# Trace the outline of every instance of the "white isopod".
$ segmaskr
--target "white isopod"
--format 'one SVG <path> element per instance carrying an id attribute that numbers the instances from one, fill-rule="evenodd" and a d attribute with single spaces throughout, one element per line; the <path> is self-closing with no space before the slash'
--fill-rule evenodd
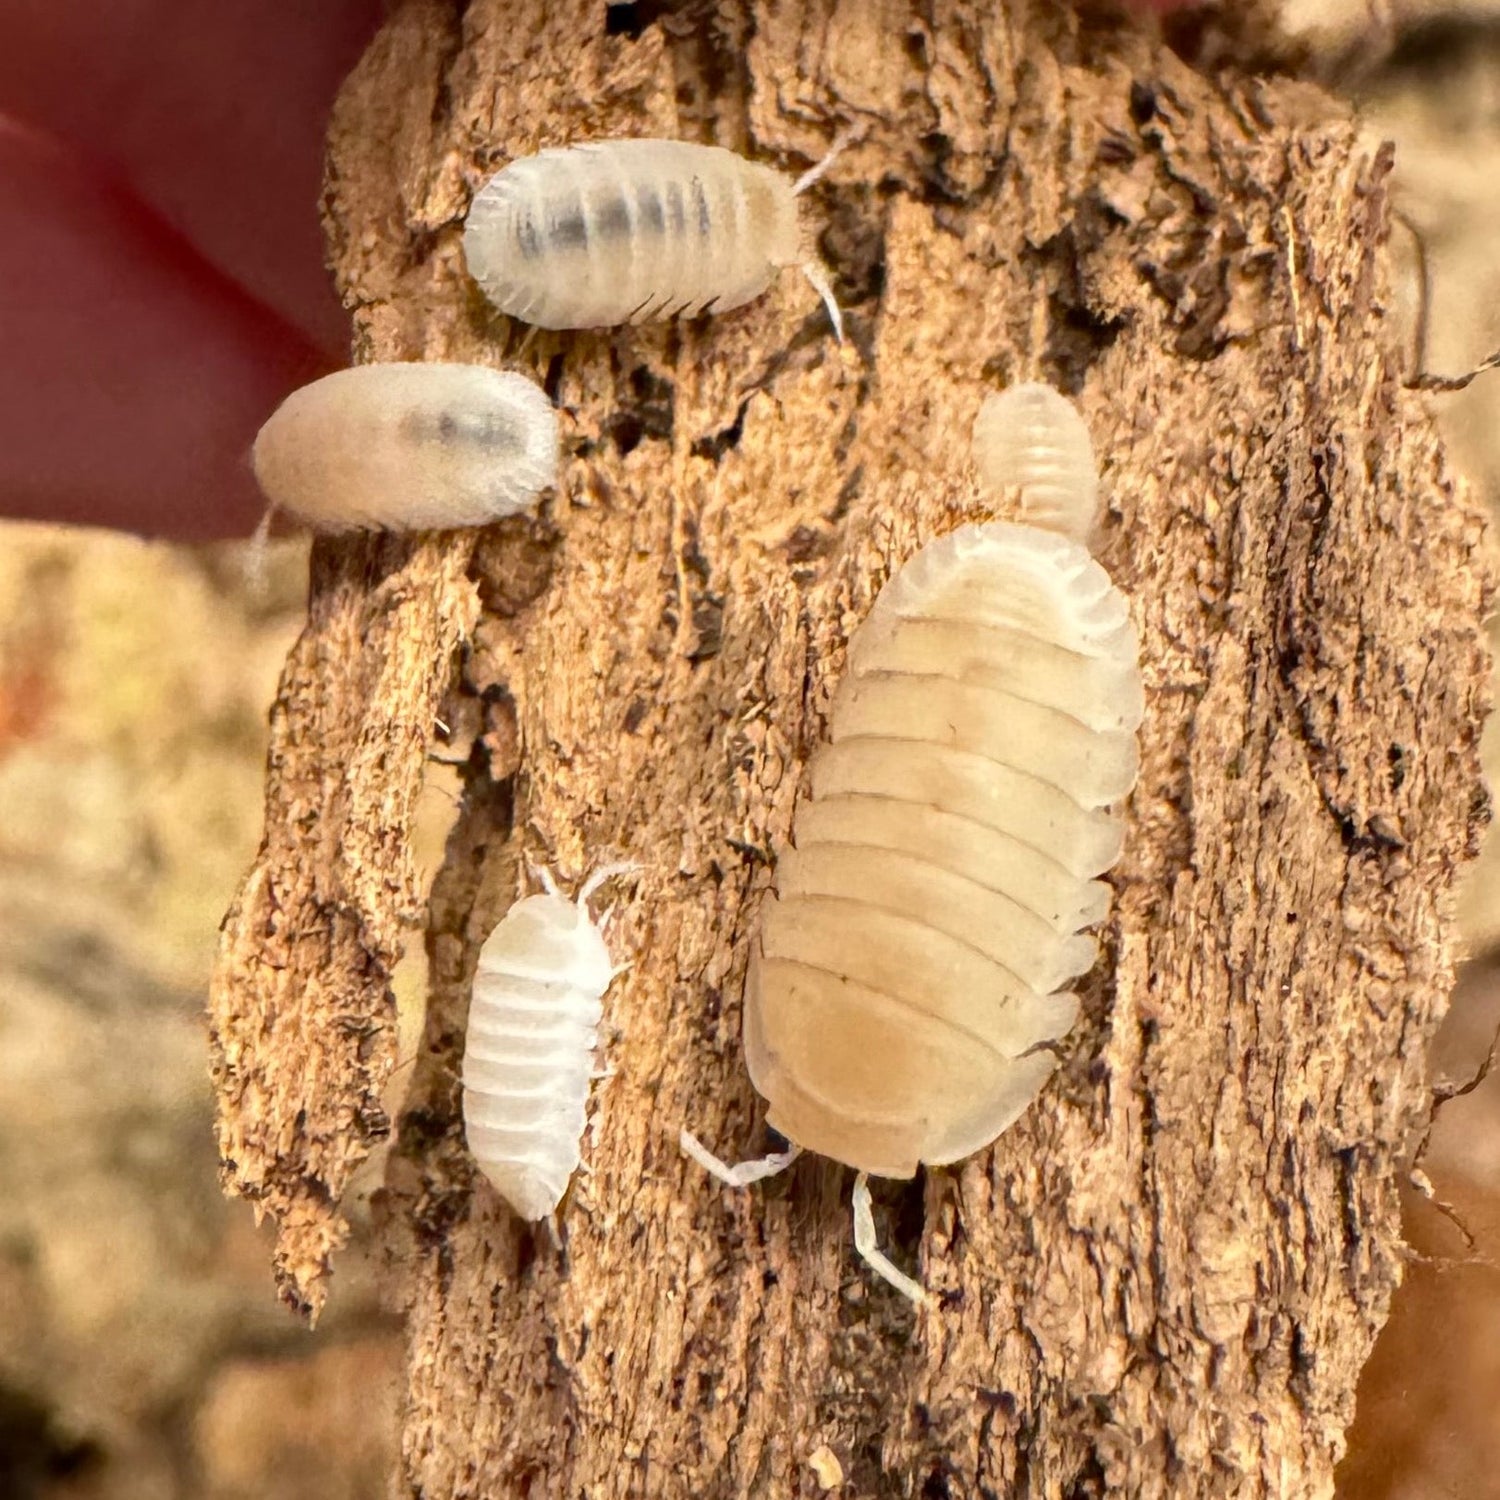
<path id="1" fill-rule="evenodd" d="M 254 442 L 252 462 L 258 483 L 270 503 L 325 531 L 441 529 L 482 525 L 532 507 L 542 489 L 555 482 L 558 450 L 557 417 L 544 391 L 528 377 L 479 365 L 432 362 L 361 365 L 331 374 L 291 393 L 266 422 Z"/>
<path id="2" fill-rule="evenodd" d="M 1098 477 L 1090 434 L 1076 406 L 1051 386 L 1031 381 L 988 396 L 980 407 L 973 429 L 973 454 L 981 485 L 991 494 L 1010 487 L 1022 488 L 1022 521 L 1089 543 L 1098 521 Z"/>
<path id="3" fill-rule="evenodd" d="M 463 1111 L 467 1143 L 481 1170 L 520 1217 L 533 1222 L 553 1214 L 578 1164 L 604 994 L 617 971 L 599 926 L 589 917 L 588 902 L 601 883 L 631 866 L 611 865 L 597 872 L 583 887 L 576 902 L 564 898 L 545 874 L 546 891 L 514 903 L 481 949 L 472 992 L 463 1063 Z"/>
<path id="4" fill-rule="evenodd" d="M 760 296 L 782 268 L 797 265 L 823 299 L 837 334 L 842 337 L 840 310 L 798 215 L 796 196 L 821 176 L 835 152 L 795 182 L 769 167 L 717 146 L 670 139 L 622 139 L 549 149 L 512 162 L 489 180 L 472 201 L 463 235 L 467 267 L 493 305 L 512 317 L 549 329 L 594 328 L 681 314 L 728 311 Z"/>
<path id="5" fill-rule="evenodd" d="M 919 1302 L 926 1294 L 877 1249 L 866 1175 L 910 1178 L 920 1164 L 952 1163 L 988 1145 L 1025 1109 L 1057 1065 L 1056 1045 L 1075 1021 L 1079 1002 L 1067 985 L 1094 965 L 1097 945 L 1084 931 L 1106 918 L 1111 891 L 1100 879 L 1121 852 L 1123 820 L 1112 808 L 1131 791 L 1139 767 L 1135 735 L 1144 711 L 1138 640 L 1124 597 L 1078 541 L 1035 525 L 997 522 L 964 526 L 925 547 L 892 577 L 850 642 L 847 672 L 830 707 L 828 740 L 811 759 L 809 794 L 794 813 L 793 846 L 781 853 L 751 950 L 743 1035 L 750 1078 L 768 1103 L 768 1123 L 794 1146 L 765 1160 L 728 1168 L 684 1131 L 685 1150 L 736 1186 L 781 1169 L 804 1147 L 855 1167 L 855 1245 L 876 1271 Z M 1071 531 L 1094 495 L 1095 477 L 1052 462 L 1053 422 L 1008 426 L 1022 448 L 1041 430 L 1040 452 L 1012 451 L 1003 472 L 1021 475 L 1028 515 L 1063 518 Z"/>

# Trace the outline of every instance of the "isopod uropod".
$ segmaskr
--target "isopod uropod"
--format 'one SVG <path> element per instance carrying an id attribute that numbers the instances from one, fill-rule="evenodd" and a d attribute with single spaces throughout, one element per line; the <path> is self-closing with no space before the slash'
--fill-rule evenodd
<path id="1" fill-rule="evenodd" d="M 587 902 L 601 883 L 631 866 L 611 865 L 595 873 L 572 902 L 544 875 L 546 891 L 514 903 L 481 949 L 472 992 L 463 1063 L 463 1113 L 468 1146 L 486 1177 L 523 1220 L 542 1220 L 554 1212 L 578 1164 L 604 992 L 617 971 L 600 928 L 591 920 Z"/>
<path id="2" fill-rule="evenodd" d="M 727 1168 L 684 1131 L 688 1153 L 736 1185 L 778 1169 L 805 1147 L 856 1168 L 855 1243 L 878 1272 L 919 1302 L 925 1293 L 876 1249 L 866 1174 L 908 1179 L 920 1165 L 954 1162 L 990 1144 L 1028 1105 L 1057 1065 L 1056 1044 L 1074 1023 L 1079 1003 L 1067 984 L 1093 967 L 1097 947 L 1085 931 L 1106 918 L 1111 891 L 1099 878 L 1119 856 L 1124 830 L 1115 805 L 1131 790 L 1139 766 L 1135 734 L 1144 710 L 1137 637 L 1124 597 L 1079 542 L 1036 525 L 996 522 L 965 525 L 920 550 L 888 583 L 850 642 L 847 670 L 831 705 L 827 740 L 811 758 L 809 793 L 793 815 L 793 846 L 781 853 L 751 948 L 743 1034 L 750 1078 L 768 1103 L 768 1123 L 794 1145 L 775 1157 Z M 1094 497 L 1094 470 L 1053 459 L 1054 424 L 1031 387 L 1006 392 L 989 410 L 990 430 L 1010 434 L 1003 470 L 1021 479 L 1023 512 L 1077 530 Z"/>
<path id="3" fill-rule="evenodd" d="M 555 482 L 558 446 L 557 417 L 543 389 L 525 376 L 478 365 L 434 362 L 361 365 L 331 374 L 291 393 L 264 424 L 253 445 L 252 465 L 266 499 L 323 531 L 447 529 L 482 525 L 533 506 L 541 490 Z"/>
<path id="4" fill-rule="evenodd" d="M 680 314 L 727 311 L 762 295 L 781 268 L 798 265 L 826 304 L 836 332 L 842 337 L 840 314 L 827 278 L 799 219 L 796 196 L 820 176 L 834 153 L 794 183 L 777 170 L 716 146 L 671 139 L 621 139 L 553 148 L 514 161 L 493 176 L 474 198 L 462 236 L 467 267 L 493 305 L 512 317 L 549 329 L 576 329 L 618 325 Z"/>

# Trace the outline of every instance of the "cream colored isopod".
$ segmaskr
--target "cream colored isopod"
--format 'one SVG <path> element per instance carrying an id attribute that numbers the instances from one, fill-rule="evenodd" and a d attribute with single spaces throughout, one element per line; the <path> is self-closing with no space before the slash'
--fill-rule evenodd
<path id="1" fill-rule="evenodd" d="M 1144 712 L 1138 641 L 1124 597 L 1078 541 L 1036 525 L 997 522 L 964 526 L 924 548 L 893 576 L 850 641 L 847 671 L 830 708 L 828 738 L 809 763 L 809 793 L 794 815 L 792 847 L 782 852 L 752 945 L 745 1003 L 745 1051 L 751 1079 L 768 1102 L 768 1123 L 794 1145 L 776 1157 L 727 1168 L 684 1131 L 688 1153 L 733 1184 L 756 1179 L 808 1148 L 856 1168 L 855 1244 L 877 1271 L 916 1301 L 926 1294 L 876 1248 L 866 1174 L 908 1179 L 920 1165 L 954 1162 L 990 1144 L 1032 1101 L 1058 1063 L 1056 1047 L 1075 1021 L 1079 1002 L 1068 985 L 1094 965 L 1097 946 L 1086 930 L 1107 917 L 1110 889 L 1098 879 L 1120 855 L 1124 825 L 1116 807 L 1132 788 L 1139 766 L 1135 733 Z M 1050 446 L 1052 425 L 1031 426 L 1035 387 L 1002 395 L 1024 411 L 991 413 L 1016 447 L 1002 457 L 1023 480 L 1023 513 L 1065 519 L 1070 534 L 1092 528 L 1095 476 L 1025 449 L 1037 430 Z"/>
<path id="2" fill-rule="evenodd" d="M 252 465 L 267 500 L 322 531 L 442 529 L 482 525 L 532 507 L 556 477 L 558 442 L 556 414 L 543 389 L 528 377 L 479 365 L 432 362 L 361 365 L 331 374 L 293 392 L 262 426 L 252 449 Z"/>
<path id="3" fill-rule="evenodd" d="M 462 237 L 467 268 L 492 304 L 511 317 L 553 330 L 612 326 L 677 315 L 728 311 L 761 296 L 781 269 L 797 265 L 823 299 L 840 338 L 842 321 L 827 278 L 799 219 L 796 196 L 820 176 L 834 153 L 795 183 L 772 168 L 716 146 L 671 139 L 620 139 L 549 149 L 512 162 L 492 177 L 473 199 Z"/>

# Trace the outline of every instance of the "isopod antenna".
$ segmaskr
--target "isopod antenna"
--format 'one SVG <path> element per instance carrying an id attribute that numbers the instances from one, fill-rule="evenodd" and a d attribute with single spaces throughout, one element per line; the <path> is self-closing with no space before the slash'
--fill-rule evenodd
<path id="1" fill-rule="evenodd" d="M 858 1172 L 851 1196 L 854 1240 L 857 1253 L 874 1272 L 918 1306 L 931 1306 L 932 1298 L 920 1283 L 900 1270 L 878 1246 L 867 1173 Z M 692 1132 L 684 1128 L 680 1131 L 679 1142 L 684 1153 L 715 1177 L 734 1189 L 741 1189 L 786 1171 L 802 1153 L 802 1148 L 794 1143 L 786 1150 L 736 1164 L 728 1164 L 710 1152 Z"/>

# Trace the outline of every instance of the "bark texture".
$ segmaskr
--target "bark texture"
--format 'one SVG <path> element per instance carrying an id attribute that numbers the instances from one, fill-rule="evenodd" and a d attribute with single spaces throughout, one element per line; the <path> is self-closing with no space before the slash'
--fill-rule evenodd
<path id="1" fill-rule="evenodd" d="M 468 641 L 443 719 L 473 735 L 467 796 L 430 904 L 428 1027 L 384 1196 L 394 1282 L 411 1321 L 404 1485 L 413 1497 L 788 1497 L 835 1483 L 867 1496 L 1327 1496 L 1360 1369 L 1400 1273 L 1396 1166 L 1430 1104 L 1423 1053 L 1450 986 L 1447 894 L 1486 814 L 1475 755 L 1485 668 L 1480 520 L 1448 471 L 1421 398 L 1405 391 L 1385 279 L 1387 157 L 1300 84 L 1199 74 L 1134 28 L 1040 0 L 736 0 L 670 13 L 578 0 L 403 4 L 346 88 L 334 122 L 328 212 L 335 262 L 364 358 L 475 358 L 543 375 L 564 414 L 566 474 L 544 517 L 467 537 L 320 545 L 309 629 L 290 662 L 276 716 L 265 848 L 228 923 L 213 1005 L 227 1180 L 277 1216 L 286 1294 L 318 1307 L 348 1172 L 382 1128 L 371 1103 L 390 1064 L 388 977 L 413 900 L 405 824 L 458 640 Z M 1103 561 L 1136 603 L 1149 709 L 1108 947 L 1056 1081 L 992 1150 L 876 1194 L 884 1240 L 942 1299 L 919 1316 L 852 1259 L 845 1170 L 814 1158 L 757 1191 L 726 1193 L 677 1152 L 683 1123 L 731 1158 L 768 1147 L 738 1048 L 745 948 L 852 630 L 888 572 L 925 539 L 982 512 L 967 477 L 969 423 L 985 391 L 1030 376 L 1076 391 L 1103 460 L 1111 513 Z M 458 238 L 469 194 L 496 164 L 551 143 L 633 133 L 708 139 L 801 169 L 849 122 L 867 129 L 807 203 L 847 312 L 846 347 L 794 274 L 741 312 L 692 324 L 530 337 L 489 311 L 464 276 Z M 631 969 L 607 997 L 606 1063 L 558 1248 L 516 1221 L 477 1175 L 462 1143 L 456 1075 L 474 955 L 532 860 L 570 880 L 625 854 L 642 867 L 609 932 Z"/>

